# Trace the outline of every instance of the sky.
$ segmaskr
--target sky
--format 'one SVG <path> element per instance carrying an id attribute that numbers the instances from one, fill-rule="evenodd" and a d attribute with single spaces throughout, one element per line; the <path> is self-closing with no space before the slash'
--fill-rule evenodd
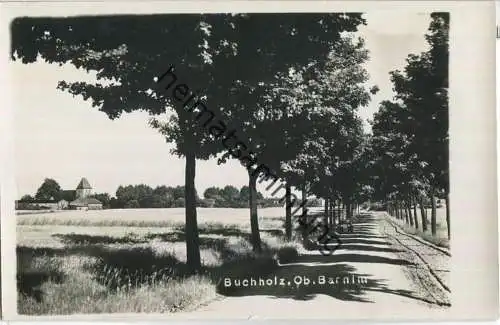
<path id="1" fill-rule="evenodd" d="M 147 126 L 148 114 L 139 112 L 129 113 L 114 121 L 82 99 L 56 89 L 58 81 L 93 81 L 93 77 L 69 65 L 62 67 L 41 62 L 25 65 L 17 61 L 11 64 L 15 129 L 15 155 L 17 195 L 34 194 L 45 178 L 53 178 L 65 189 L 74 189 L 82 177 L 86 177 L 97 193 L 107 192 L 113 195 L 119 185 L 138 184 L 177 186 L 184 184 L 184 159 L 170 154 L 172 145 L 166 143 L 160 134 Z M 397 10 L 369 12 L 365 16 L 368 25 L 360 28 L 358 34 L 365 39 L 371 60 L 365 65 L 370 77 L 369 85 L 377 85 L 380 89 L 367 107 L 360 108 L 360 115 L 366 121 L 372 118 L 379 102 L 393 97 L 392 86 L 389 77 L 389 71 L 403 68 L 408 54 L 413 53 L 418 54 L 426 49 L 425 35 L 430 21 L 429 14 Z M 200 196 L 207 187 L 233 185 L 239 188 L 248 183 L 247 173 L 239 163 L 234 161 L 218 166 L 215 160 L 197 162 L 195 185 Z M 267 184 L 262 183 L 258 188 L 268 197 L 265 188 Z M 370 128 L 365 121 L 365 128 Z"/>

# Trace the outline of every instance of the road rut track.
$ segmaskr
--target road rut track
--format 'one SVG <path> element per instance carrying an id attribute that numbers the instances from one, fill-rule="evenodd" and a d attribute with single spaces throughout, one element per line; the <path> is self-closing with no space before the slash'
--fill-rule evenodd
<path id="1" fill-rule="evenodd" d="M 414 272 L 410 272 L 412 277 L 415 277 L 419 284 L 432 299 L 434 304 L 441 306 L 451 306 L 448 295 L 451 291 L 449 286 L 437 272 L 449 271 L 436 268 L 422 255 L 439 255 L 446 259 L 452 256 L 450 253 L 444 250 L 435 247 L 435 245 L 429 244 L 422 240 L 415 239 L 414 237 L 403 232 L 399 231 L 399 227 L 395 225 L 384 217 L 384 220 L 397 235 L 390 234 L 387 230 L 383 233 L 390 239 L 405 249 L 406 253 L 416 257 L 417 260 L 421 262 L 415 266 Z M 427 249 L 432 249 L 434 253 L 422 254 L 411 246 L 420 247 L 424 247 Z M 406 243 L 401 239 L 398 236 L 406 237 L 418 243 L 417 245 L 410 245 Z M 428 277 L 422 275 L 419 266 L 422 266 L 426 269 Z M 438 295 L 433 287 L 438 287 L 440 291 Z M 432 279 L 432 283 L 429 283 L 429 279 Z"/>

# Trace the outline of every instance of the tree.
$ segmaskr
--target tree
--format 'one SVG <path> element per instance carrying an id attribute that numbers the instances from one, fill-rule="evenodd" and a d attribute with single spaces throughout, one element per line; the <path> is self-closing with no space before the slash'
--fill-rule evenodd
<path id="1" fill-rule="evenodd" d="M 433 13 L 431 16 L 431 22 L 426 39 L 430 45 L 431 72 L 433 84 L 435 88 L 433 92 L 433 106 L 435 110 L 435 123 L 436 133 L 435 154 L 434 159 L 431 163 L 436 186 L 444 192 L 446 207 L 447 234 L 449 240 L 451 235 L 450 230 L 449 184 L 449 138 L 448 131 L 449 127 L 448 90 L 449 48 L 449 13 Z"/>
<path id="2" fill-rule="evenodd" d="M 428 33 L 426 39 L 430 46 L 429 50 L 418 55 L 410 55 L 403 73 L 396 71 L 391 74 L 397 94 L 396 98 L 403 102 L 408 111 L 408 119 L 412 122 L 411 135 L 406 129 L 406 134 L 411 140 L 413 151 L 424 166 L 422 168 L 428 181 L 428 195 L 431 199 L 432 208 L 431 219 L 431 234 L 436 235 L 436 215 L 435 198 L 438 192 L 443 191 L 448 198 L 449 188 L 448 137 L 448 49 L 449 13 L 433 13 Z M 449 229 L 449 210 L 447 210 L 447 221 Z"/>
<path id="3" fill-rule="evenodd" d="M 185 199 L 181 197 L 177 198 L 174 202 L 174 207 L 185 207 L 186 203 L 185 204 Z"/>
<path id="4" fill-rule="evenodd" d="M 41 201 L 47 201 L 56 200 L 56 201 L 60 200 L 61 196 L 61 188 L 59 184 L 54 179 L 46 178 L 42 184 L 38 189 L 35 196 L 36 200 Z"/>
<path id="5" fill-rule="evenodd" d="M 76 191 L 74 190 L 62 190 L 61 193 L 61 199 L 65 200 L 66 201 L 70 202 L 76 199 Z"/>
<path id="6" fill-rule="evenodd" d="M 204 193 L 204 198 L 207 199 L 214 199 L 220 196 L 221 194 L 221 189 L 217 187 L 210 187 L 206 189 Z"/>
<path id="7" fill-rule="evenodd" d="M 391 204 L 390 210 L 399 218 L 406 216 L 410 225 L 419 226 L 414 208 L 413 219 L 410 206 L 418 200 L 421 208 L 422 230 L 427 231 L 427 220 L 424 206 L 424 198 L 429 197 L 431 201 L 431 233 L 436 236 L 436 212 L 435 197 L 442 191 L 447 199 L 449 190 L 448 141 L 448 45 L 449 13 L 433 13 L 428 33 L 426 38 L 430 46 L 429 50 L 418 55 L 412 54 L 408 56 L 404 71 L 392 71 L 391 77 L 396 95 L 393 102 L 387 101 L 381 103 L 379 111 L 375 116 L 373 125 L 374 135 L 373 140 L 374 152 L 382 153 L 376 158 L 380 175 L 384 175 L 384 179 L 378 179 L 379 190 Z M 449 207 L 447 209 L 448 238 L 450 233 Z"/>
<path id="8" fill-rule="evenodd" d="M 118 205 L 122 207 L 122 208 L 127 206 L 127 203 L 133 200 L 137 201 L 138 198 L 135 192 L 134 186 L 131 185 L 125 186 L 120 185 L 117 189 L 116 193 L 115 195 L 118 202 Z"/>
<path id="9" fill-rule="evenodd" d="M 21 57 L 24 63 L 36 61 L 38 54 L 47 62 L 64 63 L 68 62 L 79 68 L 96 72 L 98 80 L 96 84 L 81 82 L 72 82 L 60 81 L 58 88 L 92 101 L 92 105 L 105 113 L 110 119 L 116 119 L 124 112 L 131 112 L 135 110 L 145 110 L 154 115 L 165 113 L 170 107 L 174 113 L 167 127 L 161 129 L 168 141 L 176 141 L 175 153 L 186 158 L 186 184 L 185 199 L 186 203 L 187 261 L 192 270 L 200 269 L 199 243 L 196 218 L 196 197 L 194 187 L 195 158 L 206 159 L 213 150 L 202 151 L 207 141 L 197 129 L 191 116 L 171 98 L 154 91 L 153 77 L 161 75 L 165 70 L 165 62 L 177 63 L 185 81 L 195 89 L 199 89 L 210 80 L 210 74 L 202 70 L 207 52 L 204 47 L 209 31 L 203 15 L 169 15 L 167 19 L 159 14 L 154 16 L 130 16 L 58 18 L 24 18 L 15 20 L 12 25 L 13 40 L 12 51 L 14 57 Z M 151 39 L 161 39 L 161 42 L 151 42 Z M 158 126 L 153 119 L 152 126 Z M 217 20 L 221 19 L 216 16 L 212 16 Z"/>
<path id="10" fill-rule="evenodd" d="M 291 220 L 291 211 L 290 206 L 294 200 L 290 199 L 291 192 L 289 188 L 291 184 L 303 189 L 307 187 L 320 197 L 331 198 L 339 187 L 332 186 L 339 181 L 339 166 L 341 160 L 350 161 L 353 157 L 353 149 L 348 150 L 349 146 L 356 145 L 363 136 L 361 121 L 356 116 L 357 109 L 369 102 L 369 93 L 374 93 L 378 90 L 374 87 L 368 91 L 365 84 L 368 78 L 367 72 L 361 65 L 369 58 L 362 39 L 357 40 L 350 36 L 344 36 L 336 42 L 326 61 L 322 63 L 314 63 L 285 75 L 273 86 L 273 104 L 285 109 L 282 114 L 287 117 L 282 119 L 284 133 L 278 136 L 274 135 L 276 127 L 269 126 L 273 133 L 271 138 L 277 141 L 267 141 L 269 159 L 278 156 L 272 153 L 278 152 L 280 173 L 287 181 L 287 195 L 286 220 L 287 237 L 290 238 Z M 302 195 L 306 197 L 305 190 Z"/>
<path id="11" fill-rule="evenodd" d="M 103 208 L 110 208 L 110 204 L 111 198 L 109 194 L 107 193 L 98 193 L 91 196 L 98 200 L 103 204 Z"/>
<path id="12" fill-rule="evenodd" d="M 273 184 L 277 182 L 277 176 L 282 176 L 281 167 L 282 162 L 292 159 L 294 155 L 285 150 L 287 142 L 287 134 L 292 126 L 293 117 L 315 106 L 305 104 L 301 105 L 276 105 L 276 99 L 281 97 L 272 91 L 275 87 L 276 80 L 286 78 L 290 73 L 300 79 L 303 72 L 312 66 L 316 66 L 318 70 L 322 69 L 332 47 L 340 42 L 342 27 L 338 26 L 332 28 L 331 38 L 324 43 L 330 46 L 313 49 L 306 39 L 300 51 L 290 49 L 298 59 L 277 70 L 268 80 L 262 79 L 257 83 L 251 84 L 243 94 L 245 105 L 239 105 L 240 110 L 236 114 L 244 123 L 245 144 L 252 149 L 247 161 L 258 161 L 259 165 L 254 167 L 250 163 L 246 166 L 249 173 L 249 182 L 250 194 L 249 198 L 252 234 L 252 240 L 257 250 L 259 249 L 260 238 L 258 232 L 257 208 L 254 198 L 257 175 L 262 174 L 262 179 L 271 180 Z M 298 103 L 302 100 L 300 88 L 292 82 L 281 88 L 293 95 L 299 94 Z M 355 31 L 358 25 L 365 21 L 353 14 L 353 25 L 343 31 Z M 261 95 L 270 92 L 268 96 Z M 308 31 L 302 35 L 308 35 Z"/>
<path id="13" fill-rule="evenodd" d="M 126 201 L 125 208 L 130 209 L 135 209 L 140 208 L 140 205 L 138 200 L 132 199 L 134 200 L 131 200 L 127 202 Z"/>
<path id="14" fill-rule="evenodd" d="M 19 202 L 28 203 L 33 203 L 35 199 L 30 195 L 25 195 L 23 196 L 22 196 L 20 200 L 19 201 Z"/>
<path id="15" fill-rule="evenodd" d="M 240 192 L 237 188 L 231 185 L 226 185 L 222 190 L 222 195 L 226 201 L 233 201 L 238 199 Z"/>
<path id="16" fill-rule="evenodd" d="M 250 192 L 250 190 L 248 186 L 246 185 L 245 185 L 241 187 L 239 195 L 240 200 L 247 201 L 248 203 Z"/>
<path id="17" fill-rule="evenodd" d="M 176 200 L 180 198 L 185 198 L 186 193 L 185 190 L 185 186 L 178 186 L 171 188 L 171 189 L 174 200 Z M 195 195 L 196 196 L 197 196 L 196 192 Z"/>
<path id="18" fill-rule="evenodd" d="M 166 208 L 167 208 L 171 207 L 175 198 L 172 188 L 164 186 L 157 186 L 153 191 L 153 207 Z"/>
<path id="19" fill-rule="evenodd" d="M 171 187 L 163 186 L 159 186 L 154 189 L 147 185 L 143 184 L 135 185 L 119 186 L 116 192 L 116 201 L 113 201 L 114 207 L 118 207 L 123 208 L 130 205 L 126 204 L 133 200 L 139 203 L 140 208 L 170 208 L 178 198 L 184 198 L 184 187 L 182 186 Z"/>

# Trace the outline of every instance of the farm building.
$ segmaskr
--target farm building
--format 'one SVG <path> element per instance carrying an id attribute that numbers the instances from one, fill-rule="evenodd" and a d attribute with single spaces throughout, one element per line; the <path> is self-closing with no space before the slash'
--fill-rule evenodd
<path id="1" fill-rule="evenodd" d="M 77 187 L 75 193 L 77 198 L 69 203 L 69 208 L 77 210 L 98 210 L 102 209 L 102 203 L 98 200 L 92 197 L 90 197 L 92 193 L 92 188 L 90 184 L 87 179 L 83 177 Z"/>
<path id="2" fill-rule="evenodd" d="M 98 210 L 102 209 L 102 203 L 98 200 L 94 198 L 79 198 L 75 200 L 71 202 L 70 202 L 69 206 L 71 209 L 80 210 Z"/>
<path id="3" fill-rule="evenodd" d="M 58 201 L 57 201 L 53 199 L 52 200 L 44 202 L 39 202 L 37 201 L 28 203 L 33 207 L 36 207 L 44 209 L 56 210 L 60 210 L 67 209 L 69 205 L 69 202 L 63 199 Z M 19 203 L 20 202 L 16 201 L 16 209 L 18 209 Z"/>

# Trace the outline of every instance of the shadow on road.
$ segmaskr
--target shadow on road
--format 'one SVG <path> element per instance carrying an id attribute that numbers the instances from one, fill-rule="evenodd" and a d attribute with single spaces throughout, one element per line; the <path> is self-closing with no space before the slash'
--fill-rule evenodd
<path id="1" fill-rule="evenodd" d="M 268 263 L 267 268 L 247 269 L 245 273 L 234 274 L 228 271 L 223 276 L 217 287 L 218 293 L 230 297 L 255 296 L 255 295 L 268 296 L 275 298 L 288 298 L 298 300 L 310 300 L 319 295 L 326 295 L 339 300 L 371 303 L 375 302 L 368 298 L 369 292 L 378 292 L 405 297 L 419 301 L 426 302 L 414 292 L 406 290 L 395 290 L 388 287 L 385 280 L 375 278 L 371 275 L 361 273 L 353 266 L 346 263 L 350 261 L 361 261 L 365 262 L 372 257 L 364 255 L 349 256 L 344 255 L 339 257 L 340 262 L 332 265 L 326 264 L 324 256 L 319 256 L 315 262 L 324 263 L 320 266 L 291 265 L 280 266 Z M 399 261 L 379 259 L 371 262 L 390 263 L 397 264 Z M 311 263 L 311 258 L 306 260 Z"/>
<path id="2" fill-rule="evenodd" d="M 357 244 L 364 245 L 371 245 L 386 246 L 390 246 L 390 243 L 386 242 L 382 240 L 374 240 L 362 238 L 357 238 L 359 237 L 353 236 L 349 237 L 340 235 L 340 238 L 343 245 Z M 383 237 L 378 238 L 383 240 Z"/>
<path id="3" fill-rule="evenodd" d="M 402 259 L 394 258 L 390 258 L 381 256 L 360 254 L 343 254 L 335 252 L 332 256 L 314 255 L 308 255 L 298 256 L 295 262 L 302 263 L 333 263 L 337 262 L 358 263 L 374 263 L 381 264 L 404 265 L 415 265 L 408 261 Z"/>
<path id="4" fill-rule="evenodd" d="M 364 244 L 358 245 L 360 244 L 346 244 L 344 240 L 341 240 L 341 243 L 338 249 L 334 254 L 337 254 L 338 250 L 348 250 L 361 251 L 382 252 L 386 252 L 393 253 L 402 252 L 402 250 L 395 249 L 386 247 L 378 247 Z"/>

